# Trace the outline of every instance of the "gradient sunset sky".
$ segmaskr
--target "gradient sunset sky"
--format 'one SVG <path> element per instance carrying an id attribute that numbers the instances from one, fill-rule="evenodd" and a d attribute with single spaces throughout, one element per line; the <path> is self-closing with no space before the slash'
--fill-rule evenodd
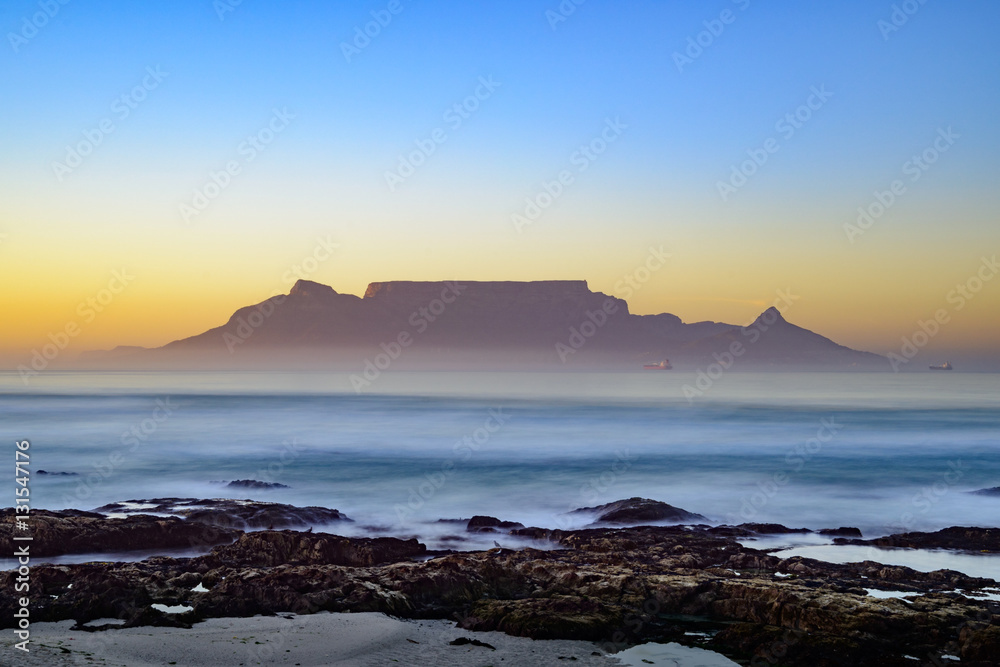
<path id="1" fill-rule="evenodd" d="M 765 2 L 758 0 L 691 2 L 354 2 L 198 1 L 8 0 L 1 8 L 0 264 L 3 352 L 11 368 L 70 322 L 80 325 L 73 351 L 127 345 L 156 346 L 222 324 L 236 308 L 288 291 L 298 271 L 341 292 L 360 294 L 371 281 L 587 279 L 592 289 L 625 297 L 616 284 L 643 264 L 653 246 L 671 254 L 668 263 L 628 298 L 633 313 L 673 312 L 688 321 L 750 322 L 786 288 L 801 298 L 785 311 L 786 319 L 854 347 L 887 354 L 942 308 L 950 319 L 920 357 L 936 363 L 951 355 L 1000 359 L 1000 280 L 984 261 L 1000 253 L 1000 4 L 993 2 Z M 519 230 L 513 221 L 564 171 L 571 178 L 548 208 Z M 91 318 L 81 305 L 106 289 L 116 270 L 134 278 Z M 898 180 L 895 201 L 865 229 L 849 227 Z M 419 144 L 435 146 L 412 175 L 386 182 Z M 745 182 L 720 195 L 720 184 L 755 154 Z M 240 170 L 218 193 L 210 185 L 229 162 Z M 197 215 L 183 212 L 207 188 L 216 195 Z M 305 261 L 331 242 L 338 246 L 324 261 Z M 968 283 L 970 299 L 952 292 Z M 912 162 L 926 151 L 933 164 Z M 83 142 L 79 164 L 70 154 Z"/>

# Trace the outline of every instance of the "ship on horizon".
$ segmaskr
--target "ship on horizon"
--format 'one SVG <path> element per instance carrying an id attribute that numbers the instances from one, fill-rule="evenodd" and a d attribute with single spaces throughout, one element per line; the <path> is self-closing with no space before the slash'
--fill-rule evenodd
<path id="1" fill-rule="evenodd" d="M 953 366 L 947 361 L 942 364 L 938 365 L 930 365 L 929 368 L 931 370 L 948 371 L 953 370 Z"/>
<path id="2" fill-rule="evenodd" d="M 654 364 L 645 364 L 642 369 L 649 370 L 668 370 L 673 369 L 668 359 L 666 359 Z"/>

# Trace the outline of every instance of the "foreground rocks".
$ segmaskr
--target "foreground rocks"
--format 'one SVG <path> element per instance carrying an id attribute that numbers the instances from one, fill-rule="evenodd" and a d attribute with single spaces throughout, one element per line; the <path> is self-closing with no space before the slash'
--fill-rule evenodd
<path id="1" fill-rule="evenodd" d="M 160 517 L 141 515 L 110 519 L 99 513 L 74 510 L 58 511 L 33 510 L 30 517 L 31 534 L 33 538 L 30 544 L 31 555 L 35 558 L 77 553 L 109 553 L 139 550 L 162 550 L 204 548 L 234 541 L 241 532 L 235 530 L 186 521 L 177 517 Z M 13 508 L 0 511 L 0 549 L 6 554 L 13 554 L 15 547 L 24 545 L 13 541 L 15 516 Z"/>
<path id="2" fill-rule="evenodd" d="M 108 504 L 93 512 L 74 510 L 53 511 L 32 509 L 30 520 L 32 534 L 31 553 L 34 558 L 83 553 L 113 553 L 148 550 L 168 551 L 190 549 L 205 552 L 209 547 L 234 542 L 245 530 L 319 526 L 352 521 L 337 510 L 320 507 L 297 507 L 285 504 L 223 499 L 204 500 L 172 498 L 149 499 Z M 15 509 L 0 510 L 0 549 L 9 555 L 14 552 Z"/>
<path id="3" fill-rule="evenodd" d="M 198 558 L 154 558 L 138 563 L 107 563 L 32 567 L 32 621 L 122 619 L 129 625 L 185 625 L 210 617 L 317 611 L 378 611 L 409 618 L 451 618 L 468 630 L 500 630 L 517 636 L 593 640 L 611 651 L 641 641 L 676 641 L 703 646 L 754 664 L 827 666 L 916 665 L 906 654 L 928 664 L 944 664 L 943 654 L 959 656 L 964 667 L 992 666 L 1000 652 L 1000 604 L 962 594 L 998 586 L 996 582 L 944 570 L 928 573 L 871 562 L 837 565 L 798 557 L 782 559 L 742 545 L 715 528 L 683 526 L 651 527 L 557 531 L 534 528 L 509 528 L 511 533 L 536 537 L 539 548 L 456 553 L 431 558 L 416 540 L 346 538 L 328 534 L 279 531 L 249 533 Z M 14 572 L 0 573 L 0 627 L 10 627 L 14 605 Z M 151 604 L 190 605 L 194 611 L 168 615 L 152 609 Z M 864 589 L 897 591 L 914 596 L 905 600 L 871 597 Z M 707 634 L 701 641 L 685 633 L 693 630 Z"/>
<path id="4" fill-rule="evenodd" d="M 971 527 L 950 527 L 933 533 L 917 532 L 898 534 L 869 540 L 837 538 L 833 541 L 838 544 L 869 545 L 884 548 L 903 548 L 946 549 L 992 553 L 1000 553 L 1000 529 L 994 529 Z"/>
<path id="5" fill-rule="evenodd" d="M 233 544 L 214 549 L 211 555 L 204 558 L 202 562 L 214 565 L 234 564 L 238 566 L 271 567 L 280 565 L 315 564 L 327 564 L 360 567 L 405 561 L 422 556 L 427 552 L 426 547 L 415 539 L 403 540 L 392 538 L 351 538 L 319 533 L 315 534 L 290 531 L 261 531 L 244 534 Z"/>
<path id="6" fill-rule="evenodd" d="M 221 499 L 159 498 L 146 500 L 134 500 L 110 504 L 97 508 L 96 512 L 132 514 L 146 513 L 165 514 L 182 517 L 190 521 L 239 530 L 293 528 L 327 524 L 351 520 L 337 510 L 314 506 L 300 507 L 287 504 L 247 500 Z"/>
<path id="7" fill-rule="evenodd" d="M 593 525 L 615 525 L 630 526 L 654 523 L 696 523 L 709 521 L 704 516 L 681 509 L 660 501 L 635 497 L 594 507 L 581 508 L 568 513 L 572 515 L 590 515 L 594 517 Z"/>

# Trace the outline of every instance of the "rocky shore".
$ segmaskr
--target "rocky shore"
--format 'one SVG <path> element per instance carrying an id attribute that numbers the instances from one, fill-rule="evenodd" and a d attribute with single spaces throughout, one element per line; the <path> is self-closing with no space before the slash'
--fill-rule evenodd
<path id="1" fill-rule="evenodd" d="M 868 561 L 838 565 L 800 557 L 783 558 L 743 545 L 736 539 L 801 531 L 771 524 L 632 526 L 679 509 L 653 501 L 633 499 L 586 511 L 595 515 L 595 526 L 573 531 L 530 527 L 485 516 L 466 521 L 465 530 L 535 540 L 538 548 L 432 552 L 416 539 L 342 537 L 332 534 L 346 517 L 335 511 L 246 502 L 162 499 L 122 503 L 100 509 L 120 519 L 93 512 L 35 512 L 34 558 L 89 548 L 89 552 L 186 546 L 211 551 L 192 558 L 153 557 L 141 562 L 34 565 L 31 572 L 32 622 L 74 620 L 78 629 L 96 631 L 110 626 L 88 622 L 114 618 L 128 626 L 185 626 L 209 618 L 317 612 L 380 612 L 408 619 L 451 619 L 467 631 L 499 631 L 519 637 L 595 641 L 608 653 L 645 641 L 672 642 L 715 650 L 743 664 L 806 666 L 947 664 L 952 655 L 966 667 L 994 666 L 1000 651 L 1000 602 L 996 601 L 997 582 L 947 570 L 925 572 Z M 879 546 L 941 548 L 998 553 L 997 529 L 957 527 L 933 533 L 912 533 L 864 542 L 849 527 L 830 530 L 841 542 Z M 11 627 L 15 606 L 14 571 L 0 573 L 0 627 Z M 276 529 L 288 525 L 327 524 L 328 533 Z M 136 514 L 151 503 L 169 517 Z M 0 546 L 12 552 L 11 530 L 0 533 Z M 261 517 L 269 517 L 265 529 L 249 532 L 233 524 L 259 527 Z M 0 524 L 11 524 L 14 515 L 7 509 L 0 517 Z"/>

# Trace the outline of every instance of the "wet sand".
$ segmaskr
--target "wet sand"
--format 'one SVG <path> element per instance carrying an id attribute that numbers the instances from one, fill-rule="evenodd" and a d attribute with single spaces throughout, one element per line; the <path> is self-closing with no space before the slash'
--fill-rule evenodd
<path id="1" fill-rule="evenodd" d="M 189 629 L 144 627 L 91 632 L 71 631 L 72 621 L 33 624 L 30 654 L 9 650 L 4 652 L 19 665 L 57 666 L 82 664 L 121 667 L 159 667 L 172 664 L 187 667 L 216 667 L 246 665 L 281 665 L 315 667 L 326 665 L 365 666 L 408 665 L 454 667 L 498 665 L 533 667 L 543 665 L 609 666 L 622 664 L 591 642 L 558 640 L 539 641 L 492 632 L 469 632 L 446 620 L 399 620 L 380 613 L 321 613 L 307 616 L 285 615 L 266 617 L 209 619 Z M 449 642 L 463 637 L 493 645 L 494 649 L 471 645 L 452 646 Z"/>

